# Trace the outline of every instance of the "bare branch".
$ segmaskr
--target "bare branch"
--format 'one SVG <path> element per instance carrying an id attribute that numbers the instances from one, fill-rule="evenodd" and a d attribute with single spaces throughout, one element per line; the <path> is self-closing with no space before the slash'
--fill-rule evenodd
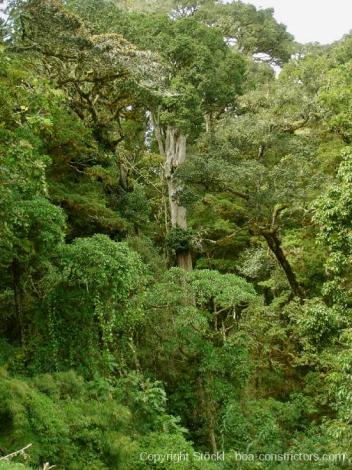
<path id="1" fill-rule="evenodd" d="M 277 219 L 281 212 L 288 208 L 289 207 L 285 204 L 283 204 L 275 207 L 273 211 L 272 218 L 271 226 L 271 230 L 275 230 L 276 226 L 276 223 Z"/>
<path id="2" fill-rule="evenodd" d="M 31 443 L 21 449 L 18 450 L 5 456 L 1 457 L 0 456 L 0 461 L 5 460 L 7 460 L 17 456 L 17 455 L 24 454 L 25 454 L 25 451 L 33 445 Z"/>

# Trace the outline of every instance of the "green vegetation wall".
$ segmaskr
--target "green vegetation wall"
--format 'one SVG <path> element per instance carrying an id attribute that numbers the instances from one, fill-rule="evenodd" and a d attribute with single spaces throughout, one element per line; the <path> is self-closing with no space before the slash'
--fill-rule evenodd
<path id="1" fill-rule="evenodd" d="M 9 2 L 6 19 L 0 23 L 0 469 L 122 469 L 223 469 L 348 469 L 351 450 L 351 233 L 352 225 L 351 104 L 351 36 L 330 46 L 298 45 L 269 9 L 260 10 L 241 2 L 221 3 L 210 1 L 116 2 L 112 0 L 16 0 Z M 183 226 L 171 220 L 174 206 L 184 211 Z M 178 260 L 186 254 L 191 261 L 184 270 Z"/>

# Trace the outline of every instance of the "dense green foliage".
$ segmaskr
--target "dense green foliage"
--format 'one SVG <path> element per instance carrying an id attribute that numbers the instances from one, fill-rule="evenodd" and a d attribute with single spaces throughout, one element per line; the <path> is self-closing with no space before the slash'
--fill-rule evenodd
<path id="1" fill-rule="evenodd" d="M 7 20 L 0 23 L 0 469 L 100 469 L 219 470 L 331 469 L 348 468 L 351 449 L 352 283 L 352 36 L 329 46 L 297 45 L 284 26 L 275 22 L 272 9 L 260 10 L 241 2 L 220 3 L 209 0 L 172 2 L 96 0 L 14 0 L 9 3 Z M 181 211 L 183 225 L 172 222 L 172 208 Z M 282 454 L 305 456 L 292 461 L 274 459 Z M 273 65 L 282 67 L 277 75 Z"/>

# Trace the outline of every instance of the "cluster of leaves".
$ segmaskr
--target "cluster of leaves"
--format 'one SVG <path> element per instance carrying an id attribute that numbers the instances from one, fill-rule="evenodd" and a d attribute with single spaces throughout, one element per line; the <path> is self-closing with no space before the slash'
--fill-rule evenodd
<path id="1" fill-rule="evenodd" d="M 20 380 L 11 378 L 2 370 L 0 393 L 1 399 L 0 415 L 2 424 L 1 433 L 2 446 L 8 448 L 31 442 L 32 448 L 27 455 L 28 463 L 36 468 L 49 460 L 58 461 L 63 468 L 79 469 L 83 466 L 98 468 L 134 469 L 139 455 L 145 449 L 168 453 L 177 448 L 179 452 L 187 450 L 191 453 L 193 447 L 184 439 L 184 431 L 171 416 L 165 412 L 165 400 L 163 390 L 158 383 L 153 383 L 135 375 L 111 383 L 98 378 L 87 383 L 73 372 L 42 375 L 37 375 L 31 380 Z M 7 468 L 17 468 L 15 464 Z M 143 424 L 147 417 L 148 425 Z M 18 468 L 24 468 L 19 464 Z"/>

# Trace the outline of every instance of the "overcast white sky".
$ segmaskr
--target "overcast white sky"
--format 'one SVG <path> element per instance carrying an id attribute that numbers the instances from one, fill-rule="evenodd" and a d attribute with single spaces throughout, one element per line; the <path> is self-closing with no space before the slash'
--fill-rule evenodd
<path id="1" fill-rule="evenodd" d="M 284 23 L 290 33 L 294 35 L 297 41 L 302 43 L 311 42 L 329 43 L 339 39 L 345 34 L 352 30 L 352 0 L 249 0 L 243 0 L 247 3 L 251 3 L 257 7 L 261 6 L 265 8 L 272 7 L 275 9 L 275 16 L 278 21 Z"/>

